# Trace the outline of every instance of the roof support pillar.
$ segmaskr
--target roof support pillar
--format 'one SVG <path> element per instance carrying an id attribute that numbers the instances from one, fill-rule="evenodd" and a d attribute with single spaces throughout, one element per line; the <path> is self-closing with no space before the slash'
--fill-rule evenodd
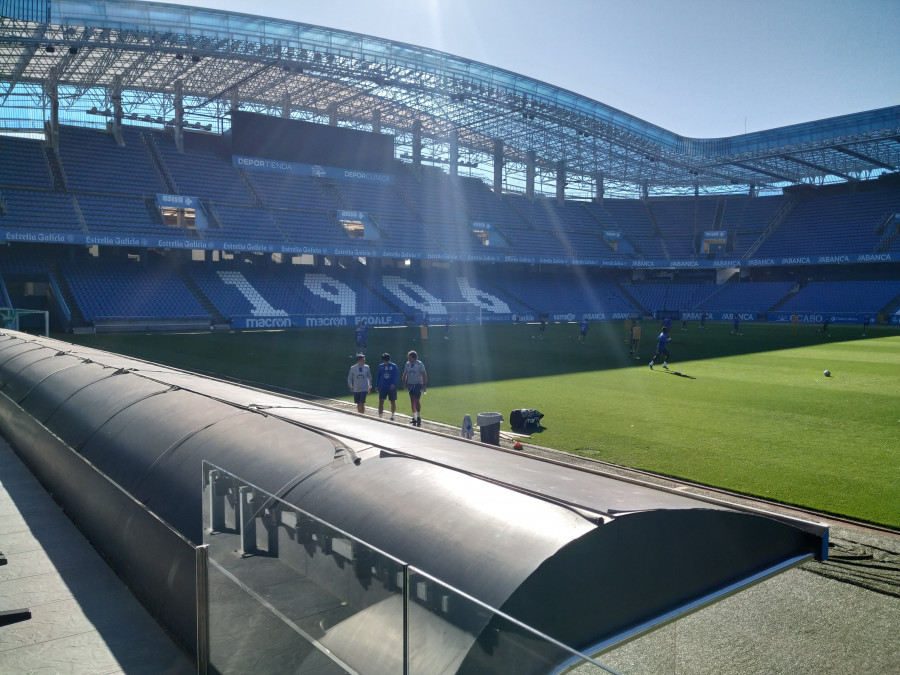
<path id="1" fill-rule="evenodd" d="M 174 104 L 174 138 L 176 147 L 179 153 L 184 153 L 184 117 L 183 94 L 183 82 L 180 78 L 175 81 Z"/>
<path id="2" fill-rule="evenodd" d="M 112 115 L 111 130 L 116 141 L 119 146 L 125 146 L 124 138 L 122 134 L 122 122 L 124 115 L 122 104 L 122 95 L 123 83 L 121 74 L 114 76 L 113 86 L 110 97 L 113 105 Z"/>
<path id="3" fill-rule="evenodd" d="M 53 71 L 49 80 L 44 82 L 44 90 L 50 102 L 50 120 L 46 127 L 46 137 L 47 141 L 54 150 L 59 150 L 59 111 L 58 84 L 55 71 Z"/>
<path id="4" fill-rule="evenodd" d="M 282 97 L 281 119 L 290 119 L 291 115 L 291 96 L 289 92 L 285 92 Z"/>
<path id="5" fill-rule="evenodd" d="M 494 193 L 499 197 L 502 193 L 504 156 L 503 149 L 504 145 L 502 139 L 494 139 L 493 144 L 493 155 Z"/>
<path id="6" fill-rule="evenodd" d="M 459 152 L 458 141 L 458 133 L 455 127 L 450 131 L 449 140 L 449 172 L 450 176 L 456 177 L 458 174 Z"/>
<path id="7" fill-rule="evenodd" d="M 526 196 L 530 199 L 534 199 L 534 192 L 536 173 L 536 155 L 534 150 L 530 149 L 526 151 L 525 159 L 526 177 Z"/>
<path id="8" fill-rule="evenodd" d="M 331 104 L 328 109 L 329 126 L 336 127 L 338 124 L 338 112 L 336 104 Z"/>
<path id="9" fill-rule="evenodd" d="M 593 201 L 602 205 L 604 196 L 604 173 L 601 171 L 597 171 L 594 175 L 595 188 Z"/>
<path id="10" fill-rule="evenodd" d="M 565 160 L 560 159 L 557 163 L 556 194 L 557 201 L 561 206 L 565 200 L 566 172 L 566 165 Z"/>
<path id="11" fill-rule="evenodd" d="M 382 132 L 381 117 L 381 110 L 374 110 L 372 114 L 372 132 L 379 134 Z"/>
<path id="12" fill-rule="evenodd" d="M 412 135 L 412 156 L 414 167 L 420 167 L 422 162 L 422 125 L 420 120 L 416 120 L 413 122 Z"/>

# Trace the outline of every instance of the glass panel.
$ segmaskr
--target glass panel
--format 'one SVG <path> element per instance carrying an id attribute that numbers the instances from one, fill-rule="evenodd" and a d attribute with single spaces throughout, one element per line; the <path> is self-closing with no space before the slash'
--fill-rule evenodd
<path id="1" fill-rule="evenodd" d="M 586 675 L 618 672 L 417 570 L 213 464 L 203 462 L 203 532 L 209 560 L 209 662 L 213 673 L 292 673 L 390 675 L 407 672 L 413 675 L 462 672 L 579 673 Z M 636 655 L 651 665 L 666 664 L 666 657 L 653 650 Z M 624 652 L 620 661 L 630 667 L 637 667 L 634 657 Z"/>
<path id="2" fill-rule="evenodd" d="M 544 673 L 567 672 L 574 668 L 583 675 L 617 672 L 540 633 L 413 568 L 409 570 L 409 675 L 430 675 L 434 673 L 476 672 Z"/>
<path id="3" fill-rule="evenodd" d="M 403 624 L 403 564 L 213 465 L 204 462 L 203 503 L 204 543 L 209 546 L 209 569 L 210 663 L 218 673 L 308 673 L 402 672 Z"/>

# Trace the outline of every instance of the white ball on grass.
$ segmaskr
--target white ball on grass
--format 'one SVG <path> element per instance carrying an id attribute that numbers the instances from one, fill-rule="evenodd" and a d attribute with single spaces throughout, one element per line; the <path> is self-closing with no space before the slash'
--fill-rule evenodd
<path id="1" fill-rule="evenodd" d="M 824 376 L 826 377 L 830 377 L 831 374 L 829 370 L 825 370 L 824 372 Z"/>

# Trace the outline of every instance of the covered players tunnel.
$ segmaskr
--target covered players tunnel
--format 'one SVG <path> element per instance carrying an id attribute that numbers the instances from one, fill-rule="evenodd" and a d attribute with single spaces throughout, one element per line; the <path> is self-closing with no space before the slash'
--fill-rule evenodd
<path id="1" fill-rule="evenodd" d="M 670 620 L 810 558 L 827 556 L 827 527 L 742 508 L 447 436 L 333 410 L 319 405 L 109 353 L 11 331 L 0 331 L 0 432 L 160 622 L 191 652 L 209 650 L 252 668 L 329 656 L 349 671 L 402 673 L 404 652 L 421 672 L 551 672 L 564 666 L 569 655 L 532 639 L 517 621 L 581 652 L 591 653 Z M 215 616 L 209 637 L 196 629 L 208 613 L 196 590 L 199 571 L 187 551 L 206 542 L 226 577 L 268 605 L 315 587 L 319 609 L 291 621 L 283 607 L 273 614 L 306 638 L 280 643 L 279 632 L 246 620 L 240 632 L 229 634 Z M 253 501 L 256 517 L 255 541 L 264 540 L 255 554 L 236 555 L 232 538 L 211 539 L 210 530 L 240 530 L 238 511 Z M 422 571 L 406 605 L 395 592 L 409 568 Z M 473 600 L 473 611 L 460 611 L 450 597 Z M 179 534 L 175 541 L 159 532 L 162 523 Z M 279 585 L 272 585 L 273 566 L 280 570 Z M 205 461 L 224 471 L 203 470 Z"/>

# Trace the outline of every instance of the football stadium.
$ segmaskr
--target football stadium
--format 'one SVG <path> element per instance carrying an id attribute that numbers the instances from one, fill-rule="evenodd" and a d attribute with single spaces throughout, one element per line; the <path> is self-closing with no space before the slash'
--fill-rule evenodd
<path id="1" fill-rule="evenodd" d="M 445 52 L 345 30 L 221 10 L 130 0 L 0 0 L 0 657 L 3 672 L 434 673 L 875 673 L 896 671 L 900 617 L 900 105 L 721 138 L 689 138 L 552 83 Z"/>

